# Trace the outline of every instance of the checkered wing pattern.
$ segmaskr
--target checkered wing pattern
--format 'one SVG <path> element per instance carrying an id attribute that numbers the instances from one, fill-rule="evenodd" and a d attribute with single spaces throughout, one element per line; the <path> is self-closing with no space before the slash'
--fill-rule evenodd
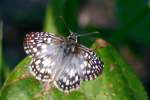
<path id="1" fill-rule="evenodd" d="M 44 53 L 48 51 L 46 51 L 48 46 L 51 45 L 57 45 L 61 44 L 64 40 L 63 37 L 53 35 L 52 33 L 44 32 L 32 32 L 28 34 L 27 34 L 24 41 L 23 45 L 24 45 L 25 52 L 29 55 L 33 57 L 42 56 L 40 55 L 44 54 L 46 54 Z"/>
<path id="2" fill-rule="evenodd" d="M 68 92 L 79 88 L 80 84 L 81 81 L 78 66 L 79 68 L 79 63 L 78 56 L 75 54 L 71 54 L 67 56 L 62 60 L 61 68 L 62 66 L 62 69 L 56 77 L 54 83 L 55 86 L 60 90 L 66 92 Z"/>
<path id="3" fill-rule="evenodd" d="M 50 34 L 46 32 L 32 32 L 28 34 L 27 34 L 24 41 L 24 48 L 27 54 L 31 56 L 32 58 L 31 64 L 29 66 L 30 71 L 36 78 L 36 79 L 44 81 L 52 81 L 54 75 L 53 71 L 54 72 L 56 68 L 55 69 L 56 63 L 59 60 L 60 60 L 58 55 L 61 53 L 59 53 L 60 47 L 64 41 L 65 40 L 61 37 Z M 57 57 L 58 59 L 56 59 Z"/>
<path id="4" fill-rule="evenodd" d="M 49 58 L 45 57 L 46 58 L 42 57 L 44 58 L 33 58 L 29 67 L 30 71 L 32 74 L 32 75 L 36 77 L 36 79 L 41 80 L 44 82 L 49 81 L 49 82 L 52 81 L 52 71 L 51 67 L 53 67 L 49 64 L 51 64 L 49 60 L 51 60 Z"/>
<path id="5" fill-rule="evenodd" d="M 96 56 L 96 54 L 90 49 L 82 45 L 80 45 L 79 48 L 78 53 L 80 54 L 78 54 L 80 58 L 80 59 L 84 59 L 80 65 L 80 72 L 79 72 L 82 79 L 82 80 L 86 81 L 87 80 L 92 80 L 94 79 L 102 73 L 104 65 L 102 60 Z"/>
<path id="6" fill-rule="evenodd" d="M 74 52 L 72 51 L 66 54 L 65 50 L 69 48 L 70 50 L 71 46 L 72 45 L 67 45 L 68 43 L 65 38 L 58 36 L 53 35 L 46 32 L 33 32 L 31 33 L 26 35 L 26 37 L 24 41 L 24 48 L 27 54 L 31 56 L 32 60 L 29 66 L 30 71 L 36 78 L 36 79 L 40 80 L 44 82 L 48 82 L 52 81 L 56 87 L 60 90 L 65 92 L 69 92 L 73 90 L 78 89 L 82 81 L 91 80 L 95 79 L 96 77 L 102 73 L 103 67 L 103 63 L 96 55 L 93 51 L 88 48 L 84 46 L 79 44 L 75 45 Z"/>
<path id="7" fill-rule="evenodd" d="M 64 64 L 61 64 L 63 69 L 59 74 L 57 77 L 55 82 L 54 83 L 57 88 L 63 91 L 68 92 L 79 88 L 81 81 L 92 80 L 94 79 L 102 73 L 103 67 L 103 62 L 97 58 L 95 53 L 87 47 L 81 45 L 77 46 L 77 47 L 78 51 L 77 53 L 68 55 L 65 59 L 63 59 Z"/>

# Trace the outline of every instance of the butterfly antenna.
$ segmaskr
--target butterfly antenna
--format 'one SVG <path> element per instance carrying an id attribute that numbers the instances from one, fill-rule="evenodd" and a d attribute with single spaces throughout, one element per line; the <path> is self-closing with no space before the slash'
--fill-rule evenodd
<path id="1" fill-rule="evenodd" d="M 85 33 L 77 35 L 79 37 L 91 35 L 95 34 L 99 34 L 101 32 L 95 31 L 97 32 Z"/>
<path id="2" fill-rule="evenodd" d="M 59 16 L 59 17 L 62 21 L 65 26 L 66 29 L 67 27 L 67 30 L 71 33 L 72 32 L 68 26 L 67 25 L 63 17 L 64 16 Z"/>

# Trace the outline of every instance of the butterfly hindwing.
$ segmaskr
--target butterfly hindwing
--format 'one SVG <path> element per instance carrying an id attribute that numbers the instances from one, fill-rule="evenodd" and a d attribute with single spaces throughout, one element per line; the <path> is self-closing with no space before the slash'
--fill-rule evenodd
<path id="1" fill-rule="evenodd" d="M 92 80 L 94 79 L 102 73 L 104 65 L 103 64 L 103 63 L 96 55 L 92 50 L 82 45 L 80 45 L 79 48 L 79 53 L 81 60 L 82 58 L 85 60 L 81 61 L 84 63 L 80 64 L 80 68 L 81 78 L 84 80 Z"/>
<path id="2" fill-rule="evenodd" d="M 78 88 L 79 88 L 80 84 L 81 81 L 80 76 L 78 69 L 78 56 L 77 58 L 76 54 L 70 54 L 70 55 L 63 57 L 62 62 L 59 63 L 61 63 L 60 65 L 61 69 L 57 75 L 54 82 L 55 86 L 60 90 L 67 92 L 74 90 Z"/>
<path id="3" fill-rule="evenodd" d="M 46 58 L 36 58 L 32 59 L 31 63 L 29 67 L 30 71 L 32 74 L 32 75 L 36 77 L 36 79 L 46 82 L 44 81 L 51 81 L 52 79 L 52 63 L 53 63 L 50 58 L 44 57 Z"/>
<path id="4" fill-rule="evenodd" d="M 79 88 L 80 84 L 80 77 L 78 73 L 75 73 L 74 76 L 67 75 L 69 74 L 67 73 L 63 73 L 61 77 L 60 77 L 58 81 L 57 79 L 54 83 L 56 87 L 60 90 L 65 92 L 69 92 L 78 88 Z"/>

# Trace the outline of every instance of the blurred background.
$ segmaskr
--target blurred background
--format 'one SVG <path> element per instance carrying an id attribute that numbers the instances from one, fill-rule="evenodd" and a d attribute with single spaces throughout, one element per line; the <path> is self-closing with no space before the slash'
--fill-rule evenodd
<path id="1" fill-rule="evenodd" d="M 56 0 L 57 2 L 49 0 L 5 0 L 0 0 L 0 88 L 9 74 L 20 61 L 26 57 L 25 53 L 23 49 L 23 39 L 26 33 L 34 31 L 45 31 L 50 27 L 45 27 L 48 21 L 55 22 L 58 28 L 57 32 L 67 36 L 67 30 L 64 30 L 64 25 L 59 17 L 59 16 L 63 16 L 69 28 L 73 31 L 79 33 L 83 33 L 99 31 L 101 33 L 98 35 L 93 35 L 87 38 L 83 36 L 80 40 L 80 43 L 90 47 L 93 42 L 98 38 L 102 38 L 111 43 L 114 47 L 118 49 L 118 50 L 127 62 L 132 66 L 136 73 L 139 77 L 144 85 L 144 86 L 150 96 L 150 93 L 150 49 L 150 0 L 60 0 Z M 56 32 L 53 28 L 51 32 Z M 50 13 L 53 15 L 48 15 Z"/>

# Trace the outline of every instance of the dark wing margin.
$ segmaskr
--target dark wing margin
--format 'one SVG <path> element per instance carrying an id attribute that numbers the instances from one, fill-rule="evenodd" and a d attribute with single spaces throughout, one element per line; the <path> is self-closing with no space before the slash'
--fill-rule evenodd
<path id="1" fill-rule="evenodd" d="M 81 65 L 80 66 L 81 70 L 80 71 L 81 77 L 84 81 L 88 80 L 92 80 L 99 76 L 102 72 L 104 67 L 104 64 L 102 60 L 98 57 L 96 55 L 92 50 L 82 45 L 79 45 L 78 47 L 78 51 L 79 57 L 83 58 L 85 60 L 83 64 Z"/>
<path id="2" fill-rule="evenodd" d="M 27 54 L 31 56 L 35 56 L 41 53 L 40 52 L 40 51 L 45 48 L 48 46 L 46 45 L 61 44 L 64 40 L 64 38 L 59 36 L 53 35 L 52 33 L 44 32 L 31 32 L 27 34 L 26 35 L 26 36 L 23 43 L 24 49 Z"/>
<path id="3" fill-rule="evenodd" d="M 80 77 L 78 73 L 75 73 L 75 75 L 71 77 L 69 77 L 71 76 L 67 74 L 69 73 L 63 73 L 61 78 L 58 79 L 60 80 L 54 81 L 55 86 L 60 90 L 65 92 L 69 92 L 75 90 L 77 90 L 79 88 L 80 84 Z"/>

